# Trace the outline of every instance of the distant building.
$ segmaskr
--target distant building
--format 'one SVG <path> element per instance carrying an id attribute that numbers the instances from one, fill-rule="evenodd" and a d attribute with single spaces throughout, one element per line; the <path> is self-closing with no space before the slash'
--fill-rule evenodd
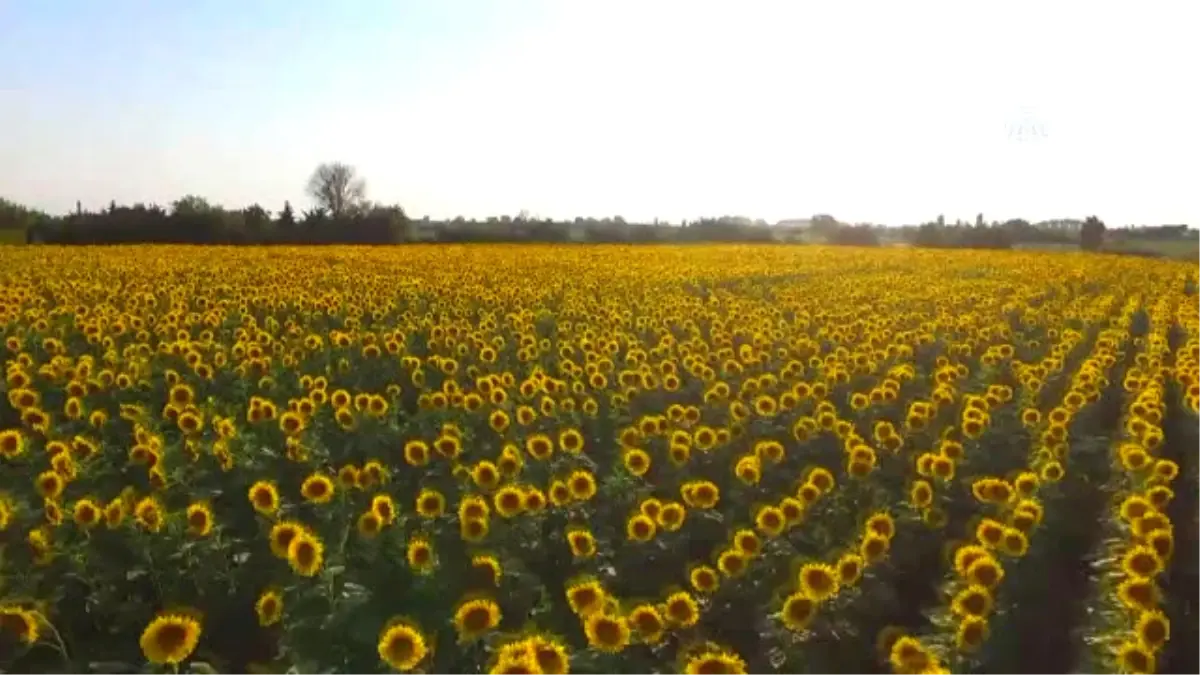
<path id="1" fill-rule="evenodd" d="M 807 240 L 807 235 L 813 225 L 812 219 L 789 219 L 778 221 L 771 229 L 772 239 L 779 242 L 798 242 Z"/>
<path id="2" fill-rule="evenodd" d="M 567 224 L 567 236 L 570 241 L 577 242 L 582 242 L 588 240 L 588 229 L 586 223 L 577 220 Z"/>
<path id="3" fill-rule="evenodd" d="M 1069 233 L 1076 233 L 1081 232 L 1083 221 L 1075 219 L 1058 219 L 1038 222 L 1033 227 L 1045 231 Z"/>
<path id="4" fill-rule="evenodd" d="M 410 236 L 413 241 L 436 241 L 438 238 L 438 233 L 441 223 L 431 221 L 431 219 L 427 216 L 419 220 L 412 221 L 410 227 Z"/>

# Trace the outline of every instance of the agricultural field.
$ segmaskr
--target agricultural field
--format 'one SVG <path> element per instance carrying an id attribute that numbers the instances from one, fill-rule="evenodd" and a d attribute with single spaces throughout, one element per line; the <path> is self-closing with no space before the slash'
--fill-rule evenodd
<path id="1" fill-rule="evenodd" d="M 1200 334 L 1196 263 L 1071 253 L 828 248 L 816 246 L 472 246 L 355 247 L 5 247 L 0 250 L 0 318 L 5 368 L 0 420 L 0 672 L 682 672 L 686 673 L 1197 672 L 1197 470 Z"/>

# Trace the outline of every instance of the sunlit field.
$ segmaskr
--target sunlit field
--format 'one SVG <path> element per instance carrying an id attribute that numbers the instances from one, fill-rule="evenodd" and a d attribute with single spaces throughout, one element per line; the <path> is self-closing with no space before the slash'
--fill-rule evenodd
<path id="1" fill-rule="evenodd" d="M 10 247 L 0 248 L 0 331 L 4 339 L 5 395 L 0 402 L 0 668 L 5 672 L 687 672 L 1187 672 L 1195 658 L 1198 353 L 1197 265 L 1160 260 L 1065 253 L 759 246 L 476 246 L 356 248 Z"/>

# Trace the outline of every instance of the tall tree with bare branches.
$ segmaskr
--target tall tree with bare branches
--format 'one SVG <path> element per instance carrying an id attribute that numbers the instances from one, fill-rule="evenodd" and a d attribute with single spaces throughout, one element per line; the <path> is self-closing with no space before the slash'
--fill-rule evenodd
<path id="1" fill-rule="evenodd" d="M 327 162 L 318 166 L 308 181 L 307 191 L 319 207 L 325 210 L 335 218 L 352 213 L 365 202 L 366 194 L 365 180 L 358 176 L 355 167 L 339 162 Z"/>

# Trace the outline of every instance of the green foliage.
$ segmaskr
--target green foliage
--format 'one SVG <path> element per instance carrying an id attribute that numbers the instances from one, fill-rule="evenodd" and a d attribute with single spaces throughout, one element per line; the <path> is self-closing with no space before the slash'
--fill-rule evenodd
<path id="1" fill-rule="evenodd" d="M 1080 247 L 1084 250 L 1094 251 L 1098 250 L 1103 246 L 1106 227 L 1104 223 L 1095 216 L 1089 216 L 1085 221 L 1080 232 Z"/>

